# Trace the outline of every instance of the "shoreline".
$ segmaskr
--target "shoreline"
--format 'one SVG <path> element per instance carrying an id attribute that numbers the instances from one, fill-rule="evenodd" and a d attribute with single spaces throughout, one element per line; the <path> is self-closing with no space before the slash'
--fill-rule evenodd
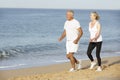
<path id="1" fill-rule="evenodd" d="M 56 65 L 58 64 L 68 63 L 69 61 L 68 59 L 62 61 L 57 61 L 52 63 L 49 63 L 49 64 L 43 64 L 43 65 L 33 65 L 33 66 L 30 65 L 30 66 L 25 64 L 11 65 L 10 68 L 9 67 L 8 68 L 4 68 L 4 67 L 7 67 L 7 66 L 2 67 L 2 68 L 0 67 L 0 71 L 6 71 L 6 70 L 18 70 L 19 69 L 33 68 L 33 67 L 45 67 L 45 66 Z M 115 56 L 109 56 L 109 57 L 108 56 L 103 56 L 102 58 L 111 58 L 111 57 L 118 57 L 119 55 L 115 55 Z M 89 60 L 88 57 L 83 59 L 78 59 L 78 60 L 81 60 L 84 61 L 84 60 Z M 95 58 L 94 59 L 98 59 L 94 56 Z M 16 66 L 15 68 L 14 66 Z M 22 66 L 20 67 L 20 66 Z M 17 67 L 19 67 L 17 68 Z"/>
<path id="2" fill-rule="evenodd" d="M 1 80 L 9 80 L 7 79 L 14 80 L 21 80 L 21 78 L 25 78 L 25 80 L 33 80 L 31 79 L 26 79 L 26 75 L 27 76 L 31 77 L 29 76 L 39 75 L 37 76 L 45 75 L 49 75 L 60 74 L 64 74 L 68 72 L 69 68 L 71 67 L 69 62 L 66 62 L 57 64 L 50 65 L 37 67 L 25 68 L 20 69 L 8 70 L 0 70 L 0 76 Z M 108 57 L 102 58 L 102 63 L 103 71 L 99 73 L 101 73 L 107 70 L 107 68 L 112 67 L 114 68 L 116 66 L 118 69 L 118 71 L 120 71 L 120 67 L 119 69 L 120 64 L 120 56 L 115 56 L 117 57 Z M 78 72 L 82 71 L 83 74 L 85 71 L 87 72 L 88 71 L 88 73 L 92 71 L 89 71 L 88 70 L 90 63 L 90 61 L 88 60 L 82 60 L 82 63 L 83 69 L 74 73 L 80 73 Z M 120 77 L 120 73 L 115 75 L 119 76 L 117 77 Z M 12 77 L 18 77 L 15 79 L 11 79 L 9 78 L 14 78 Z M 50 78 L 49 76 L 45 78 Z M 51 79 L 49 80 L 53 80 L 55 79 Z M 68 73 L 68 74 L 72 74 L 70 73 Z M 35 80 L 37 80 L 36 78 Z M 95 70 L 94 71 L 95 73 Z"/>

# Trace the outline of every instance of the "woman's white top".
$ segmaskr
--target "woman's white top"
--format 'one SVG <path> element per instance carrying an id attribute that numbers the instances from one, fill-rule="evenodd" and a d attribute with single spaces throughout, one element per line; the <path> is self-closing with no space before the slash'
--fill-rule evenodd
<path id="1" fill-rule="evenodd" d="M 90 39 L 93 39 L 95 36 L 97 32 L 97 25 L 99 22 L 97 20 L 93 27 L 91 27 L 91 22 L 89 25 Z M 96 41 L 92 41 L 95 42 L 101 42 L 102 40 L 102 35 L 100 33 L 100 35 Z"/>

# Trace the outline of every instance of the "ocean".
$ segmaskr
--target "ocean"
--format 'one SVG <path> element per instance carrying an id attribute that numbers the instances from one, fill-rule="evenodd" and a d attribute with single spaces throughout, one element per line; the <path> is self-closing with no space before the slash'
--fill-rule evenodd
<path id="1" fill-rule="evenodd" d="M 0 70 L 6 70 L 23 68 L 39 66 L 43 66 L 47 65 L 56 64 L 64 62 L 68 62 L 68 59 L 66 58 L 65 39 L 61 42 L 58 42 L 58 39 L 63 31 L 64 23 L 66 20 L 65 15 L 66 17 L 66 10 L 64 9 L 36 9 L 6 8 L 0 8 Z M 78 52 L 78 53 L 74 55 L 79 59 L 83 60 L 88 59 L 86 53 L 89 42 L 89 37 L 88 24 L 90 20 L 89 16 L 91 11 L 97 11 L 100 15 L 100 22 L 102 26 L 103 46 L 102 45 L 101 57 L 103 57 L 120 56 L 120 10 L 83 10 L 75 9 L 75 19 L 77 19 L 80 23 L 83 30 L 83 35 L 81 39 L 79 44 L 80 44 Z M 95 49 L 92 54 L 93 54 L 95 58 Z"/>

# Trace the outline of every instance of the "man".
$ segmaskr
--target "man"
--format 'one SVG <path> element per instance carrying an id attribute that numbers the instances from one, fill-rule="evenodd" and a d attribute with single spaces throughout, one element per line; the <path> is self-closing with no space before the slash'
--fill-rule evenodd
<path id="1" fill-rule="evenodd" d="M 66 41 L 66 47 L 67 53 L 66 57 L 70 60 L 72 68 L 68 71 L 72 72 L 77 71 L 75 69 L 75 65 L 78 64 L 78 69 L 81 69 L 81 63 L 74 57 L 74 53 L 76 53 L 78 49 L 79 45 L 79 41 L 83 33 L 82 29 L 81 28 L 80 23 L 75 19 L 74 18 L 74 12 L 72 10 L 68 10 L 66 14 L 67 21 L 66 21 L 64 26 L 64 30 L 61 36 L 61 37 L 57 40 L 62 41 L 63 38 L 64 40 L 65 36 L 67 40 Z"/>

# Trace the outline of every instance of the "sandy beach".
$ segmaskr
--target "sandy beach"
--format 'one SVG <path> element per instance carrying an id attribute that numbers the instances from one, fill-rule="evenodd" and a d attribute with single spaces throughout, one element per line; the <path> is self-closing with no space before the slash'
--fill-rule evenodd
<path id="1" fill-rule="evenodd" d="M 90 61 L 88 60 L 84 60 L 82 61 L 82 65 L 83 69 L 80 70 L 75 72 L 68 72 L 69 68 L 70 68 L 70 64 L 66 62 L 67 63 L 56 64 L 47 66 L 37 67 L 28 68 L 12 70 L 1 70 L 0 73 L 0 80 L 120 80 L 120 56 L 116 57 L 112 57 L 106 58 L 102 58 L 102 65 L 103 71 L 101 72 L 97 72 L 94 70 L 98 67 L 97 66 L 92 70 L 90 70 L 88 69 L 90 65 Z"/>

